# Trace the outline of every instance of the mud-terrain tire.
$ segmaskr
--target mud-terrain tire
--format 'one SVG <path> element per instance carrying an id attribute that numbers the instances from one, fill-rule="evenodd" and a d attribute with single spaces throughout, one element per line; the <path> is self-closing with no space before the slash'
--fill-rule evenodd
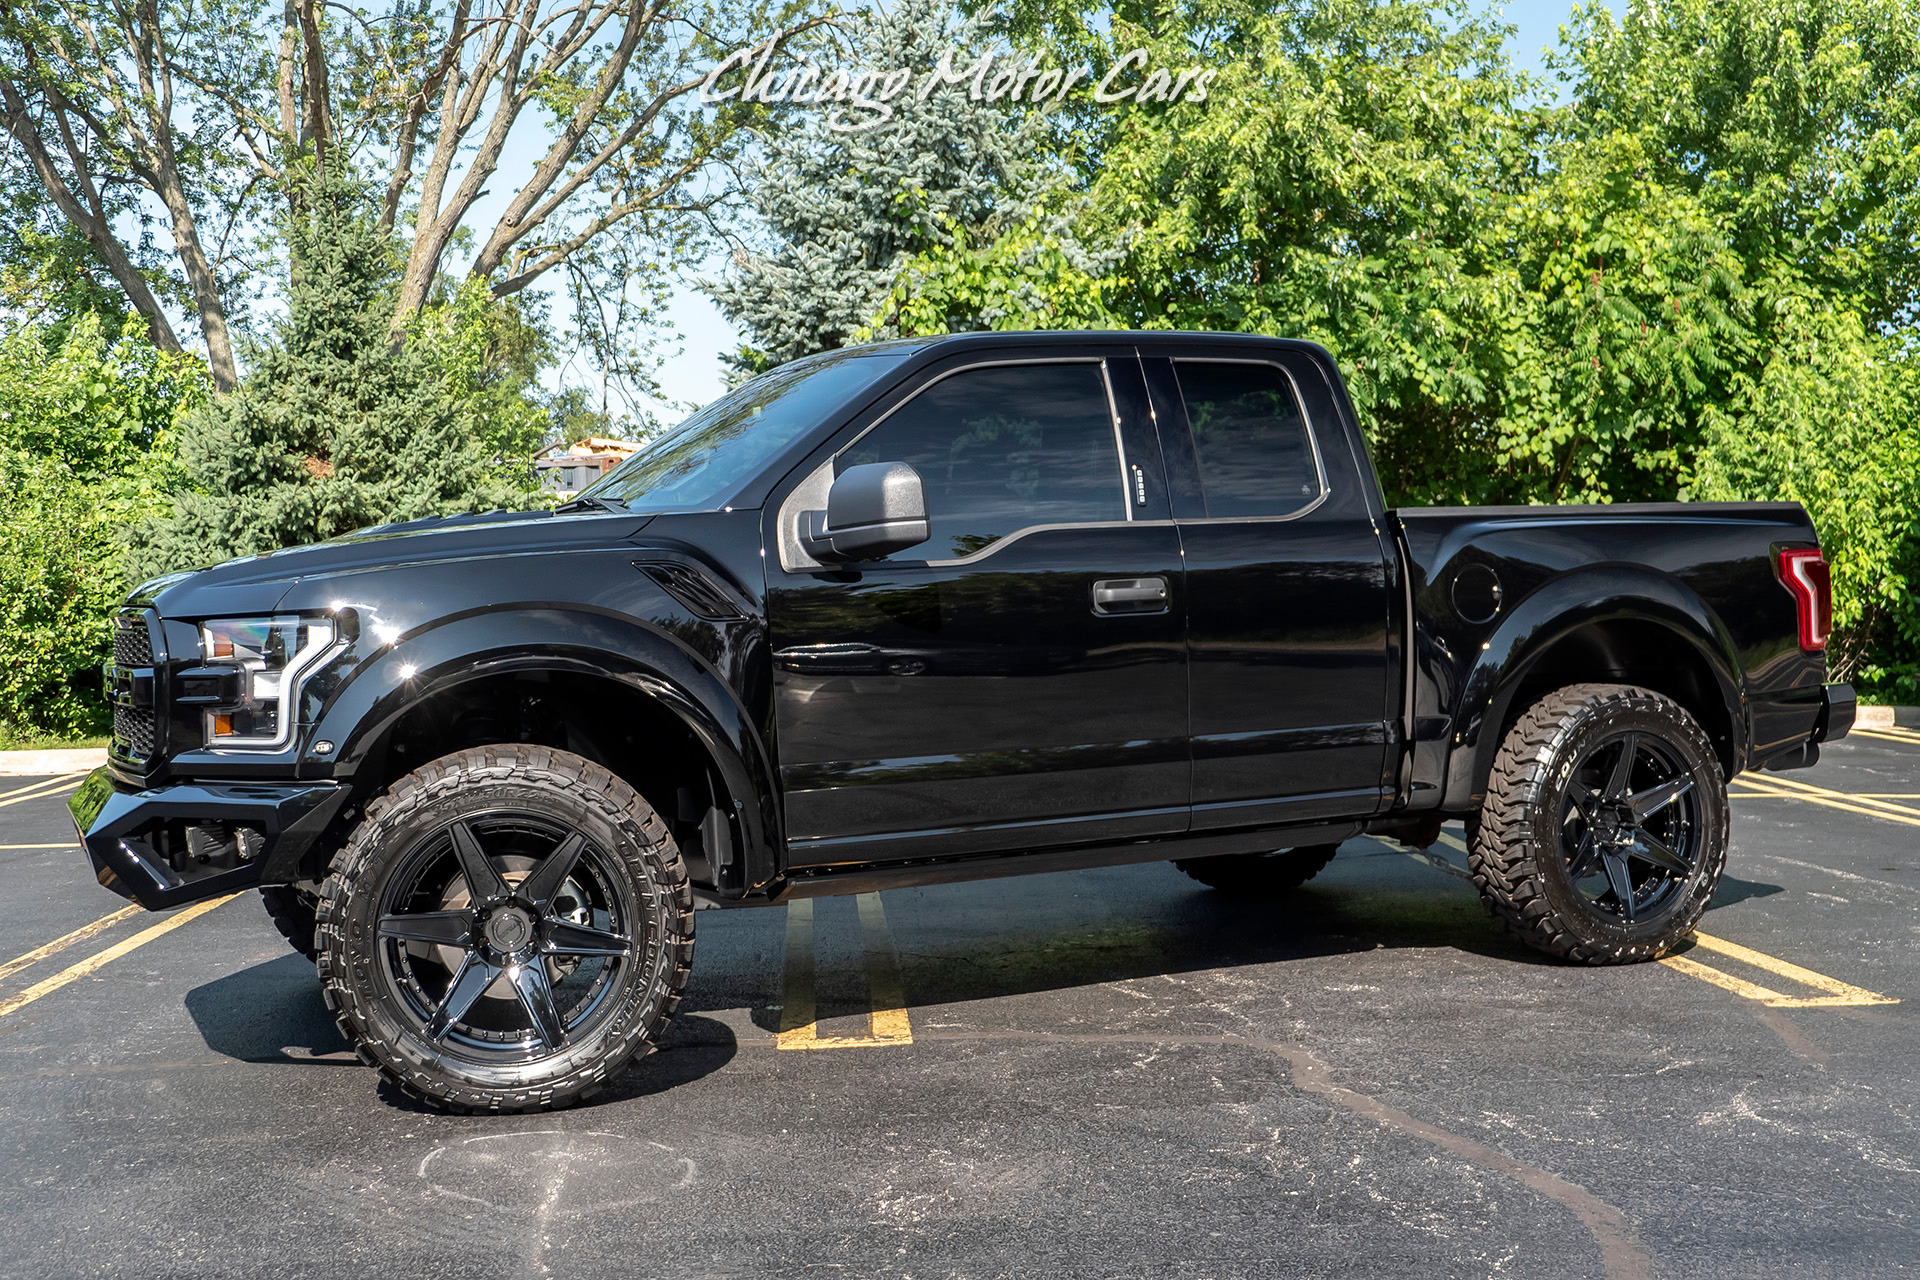
<path id="1" fill-rule="evenodd" d="M 1484 806 L 1470 830 L 1469 870 L 1486 906 L 1509 933 L 1542 952 L 1592 966 L 1654 960 L 1687 939 L 1709 904 L 1725 863 L 1729 816 L 1725 778 L 1711 742 L 1687 710 L 1665 696 L 1640 687 L 1585 683 L 1556 690 L 1526 710 L 1505 737 L 1493 765 Z"/>
<path id="2" fill-rule="evenodd" d="M 316 959 L 316 939 L 318 897 L 310 891 L 290 884 L 261 886 L 260 891 L 267 914 L 280 933 L 294 950 L 311 961 Z"/>
<path id="3" fill-rule="evenodd" d="M 326 1002 L 358 1054 L 408 1093 L 452 1111 L 532 1111 L 566 1106 L 590 1096 L 657 1042 L 680 1002 L 689 975 L 693 943 L 692 897 L 684 863 L 667 827 L 646 800 L 607 770 L 571 753 L 539 746 L 507 745 L 464 750 L 423 765 L 371 803 L 322 886 L 318 915 L 318 966 Z"/>
<path id="4" fill-rule="evenodd" d="M 1239 898 L 1265 900 L 1282 897 L 1298 888 L 1317 874 L 1332 860 L 1339 848 L 1339 844 L 1322 844 L 1255 854 L 1224 855 L 1214 857 L 1176 860 L 1174 865 L 1191 878 L 1212 888 Z"/>

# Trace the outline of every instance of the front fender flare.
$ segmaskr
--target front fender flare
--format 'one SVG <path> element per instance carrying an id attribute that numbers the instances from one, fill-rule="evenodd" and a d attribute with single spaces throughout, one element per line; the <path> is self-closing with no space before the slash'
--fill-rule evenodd
<path id="1" fill-rule="evenodd" d="M 668 635 L 632 618 L 597 611 L 543 607 L 468 615 L 412 633 L 361 662 L 331 696 L 304 739 L 300 776 L 351 779 L 364 767 L 404 713 L 428 699 L 472 681 L 520 671 L 572 672 L 620 682 L 654 699 L 671 711 L 705 746 L 715 762 L 741 828 L 747 890 L 759 888 L 778 875 L 781 826 L 772 770 L 753 720 L 736 694 L 708 665 Z M 312 749 L 321 740 L 335 744 L 333 752 L 321 756 Z"/>

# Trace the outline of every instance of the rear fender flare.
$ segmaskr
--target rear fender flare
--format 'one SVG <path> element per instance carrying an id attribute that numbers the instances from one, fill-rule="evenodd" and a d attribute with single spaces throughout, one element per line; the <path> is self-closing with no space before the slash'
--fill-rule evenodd
<path id="1" fill-rule="evenodd" d="M 1587 625 L 1617 621 L 1656 624 L 1699 655 L 1710 670 L 1730 723 L 1735 771 L 1743 766 L 1747 750 L 1747 730 L 1737 648 L 1722 621 L 1698 595 L 1673 576 L 1640 566 L 1608 565 L 1568 574 L 1528 595 L 1493 631 L 1463 683 L 1451 730 L 1442 809 L 1454 812 L 1469 811 L 1484 791 L 1516 693 L 1536 662 L 1562 640 Z"/>

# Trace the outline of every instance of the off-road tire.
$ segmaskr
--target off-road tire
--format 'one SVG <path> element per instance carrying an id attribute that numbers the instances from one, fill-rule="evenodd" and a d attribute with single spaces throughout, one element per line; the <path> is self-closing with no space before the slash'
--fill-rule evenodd
<path id="1" fill-rule="evenodd" d="M 294 950 L 311 961 L 315 960 L 318 899 L 313 893 L 290 884 L 263 886 L 260 891 L 267 914 L 280 933 Z"/>
<path id="2" fill-rule="evenodd" d="M 318 912 L 318 966 L 327 1005 L 359 1057 L 409 1094 L 431 1105 L 454 1112 L 534 1111 L 567 1107 L 598 1092 L 636 1057 L 654 1048 L 678 1006 L 689 976 L 694 937 L 693 902 L 685 865 L 667 827 L 645 799 L 609 771 L 574 754 L 541 746 L 515 744 L 469 749 L 434 760 L 396 781 L 385 794 L 371 803 L 323 883 Z M 614 1012 L 585 1038 L 527 1063 L 478 1066 L 443 1054 L 392 998 L 379 974 L 375 927 L 382 881 L 426 834 L 453 820 L 500 809 L 549 814 L 589 835 L 625 870 L 648 933 L 644 953 L 634 957 L 634 979 L 620 990 Z"/>
<path id="3" fill-rule="evenodd" d="M 1726 861 L 1729 817 L 1725 778 L 1711 741 L 1686 709 L 1664 695 L 1643 688 L 1609 684 L 1579 684 L 1553 691 L 1528 709 L 1505 736 L 1494 763 L 1483 808 L 1469 827 L 1468 869 L 1485 905 L 1505 930 L 1529 946 L 1557 957 L 1593 966 L 1655 960 L 1688 938 L 1709 904 Z M 1629 924 L 1596 908 L 1574 887 L 1559 833 L 1566 783 L 1590 747 L 1626 729 L 1659 740 L 1691 770 L 1699 798 L 1699 848 L 1690 872 L 1679 884 L 1671 905 L 1656 918 Z"/>
<path id="4" fill-rule="evenodd" d="M 1282 897 L 1297 889 L 1321 871 L 1338 852 L 1339 844 L 1322 844 L 1255 854 L 1224 855 L 1215 857 L 1175 860 L 1174 865 L 1191 878 L 1214 889 L 1236 897 L 1254 900 L 1268 900 Z"/>

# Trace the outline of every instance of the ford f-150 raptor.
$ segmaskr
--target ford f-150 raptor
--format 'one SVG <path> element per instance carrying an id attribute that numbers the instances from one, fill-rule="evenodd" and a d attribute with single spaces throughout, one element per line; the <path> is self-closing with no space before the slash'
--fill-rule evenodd
<path id="1" fill-rule="evenodd" d="M 1446 819 L 1466 821 L 1471 875 L 1495 917 L 1526 943 L 1577 963 L 1641 961 L 1683 942 L 1707 906 L 1727 855 L 1727 780 L 1744 770 L 1804 766 L 1853 723 L 1852 690 L 1827 682 L 1828 572 L 1806 512 L 1791 502 L 1387 510 L 1338 370 L 1310 343 L 1215 334 L 1050 333 L 896 341 L 822 354 L 773 369 L 702 409 L 558 510 L 454 516 L 391 525 L 146 583 L 114 618 L 111 761 L 73 796 L 71 810 L 100 883 L 154 909 L 256 886 L 291 944 L 316 959 L 327 1002 L 361 1055 L 418 1096 L 451 1109 L 537 1109 L 585 1097 L 658 1039 L 689 978 L 696 906 L 744 906 L 980 877 L 1165 859 L 1221 891 L 1265 895 L 1297 885 L 1362 832 L 1429 845 Z"/>

